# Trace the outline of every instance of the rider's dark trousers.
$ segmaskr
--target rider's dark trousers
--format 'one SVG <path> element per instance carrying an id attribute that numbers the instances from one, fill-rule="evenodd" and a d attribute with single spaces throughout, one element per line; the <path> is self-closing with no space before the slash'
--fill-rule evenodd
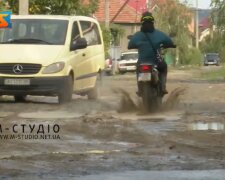
<path id="1" fill-rule="evenodd" d="M 158 67 L 159 74 L 159 78 L 161 82 L 162 88 L 162 90 L 166 90 L 167 76 L 168 68 L 167 64 L 163 59 L 163 63 L 162 61 L 163 65 L 159 68 Z"/>

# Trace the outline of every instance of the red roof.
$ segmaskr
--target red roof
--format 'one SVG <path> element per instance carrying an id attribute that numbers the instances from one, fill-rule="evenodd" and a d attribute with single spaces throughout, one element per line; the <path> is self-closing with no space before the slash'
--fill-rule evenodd
<path id="1" fill-rule="evenodd" d="M 141 13 L 146 11 L 147 9 L 147 0 L 130 0 L 128 3 L 128 5 L 132 7 L 136 10 Z"/>
<path id="2" fill-rule="evenodd" d="M 131 0 L 128 3 L 129 5 L 139 12 L 142 13 L 148 10 L 147 9 L 148 0 Z M 151 9 L 154 8 L 155 5 L 158 5 L 159 6 L 167 2 L 165 1 L 167 0 L 149 0 L 150 1 Z"/>
<path id="3" fill-rule="evenodd" d="M 147 1 L 149 0 L 109 0 L 109 10 L 110 22 L 113 20 L 114 23 L 139 23 L 140 21 L 141 15 L 143 12 L 147 10 Z M 99 0 L 99 6 L 97 12 L 94 13 L 94 16 L 99 20 L 97 21 L 104 22 L 105 20 L 105 0 Z M 166 3 L 167 0 L 150 0 L 151 4 L 151 9 L 155 7 L 157 4 L 159 7 L 163 7 L 163 4 Z M 83 3 L 87 3 L 90 1 L 88 0 L 83 0 Z M 124 7 L 121 11 L 121 7 L 124 6 Z M 127 3 L 126 5 L 125 3 L 126 1 Z M 116 14 L 119 13 L 118 15 Z"/>
<path id="4" fill-rule="evenodd" d="M 110 21 L 114 18 L 117 13 L 119 12 L 118 16 L 113 20 L 113 22 L 118 23 L 136 23 L 140 22 L 141 13 L 135 10 L 135 8 L 134 8 L 127 3 L 121 11 L 120 13 L 119 11 L 126 1 L 127 0 L 110 0 L 109 3 L 109 11 Z M 96 13 L 94 14 L 98 20 L 98 21 L 102 22 L 105 21 L 105 0 L 99 0 L 99 7 Z"/>

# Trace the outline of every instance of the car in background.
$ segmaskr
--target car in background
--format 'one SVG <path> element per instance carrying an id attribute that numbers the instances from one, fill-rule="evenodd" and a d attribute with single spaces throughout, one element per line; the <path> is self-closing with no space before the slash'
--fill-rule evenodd
<path id="1" fill-rule="evenodd" d="M 112 75 L 113 74 L 112 70 L 113 72 L 113 62 L 111 57 L 109 56 L 107 56 L 105 62 L 105 71 L 106 75 Z"/>
<path id="2" fill-rule="evenodd" d="M 220 65 L 220 58 L 218 53 L 206 53 L 204 56 L 204 66 L 213 65 L 218 65 L 216 66 Z"/>
<path id="3" fill-rule="evenodd" d="M 126 51 L 121 54 L 121 58 L 118 61 L 118 70 L 120 74 L 123 74 L 127 72 L 135 72 L 136 70 L 136 66 L 138 59 L 138 52 L 136 51 Z"/>

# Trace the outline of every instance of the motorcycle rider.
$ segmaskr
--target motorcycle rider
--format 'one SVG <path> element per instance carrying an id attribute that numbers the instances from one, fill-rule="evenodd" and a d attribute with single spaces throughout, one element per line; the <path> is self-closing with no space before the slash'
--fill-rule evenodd
<path id="1" fill-rule="evenodd" d="M 164 33 L 154 28 L 154 18 L 150 12 L 145 12 L 142 14 L 141 21 L 141 30 L 137 32 L 131 37 L 128 45 L 128 49 L 138 49 L 139 59 L 138 57 L 137 68 L 140 64 L 144 63 L 148 63 L 157 65 L 160 76 L 160 80 L 162 85 L 162 93 L 167 95 L 168 91 L 166 89 L 167 69 L 167 65 L 165 61 L 164 60 L 159 63 L 157 60 L 157 55 L 156 51 L 160 50 L 162 45 L 165 48 L 174 48 L 176 47 L 169 36 L 168 36 Z M 140 95 L 139 86 L 137 94 Z"/>

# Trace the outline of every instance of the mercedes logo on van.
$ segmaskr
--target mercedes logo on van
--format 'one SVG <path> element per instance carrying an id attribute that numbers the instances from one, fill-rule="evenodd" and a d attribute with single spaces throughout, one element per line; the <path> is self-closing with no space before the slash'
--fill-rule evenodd
<path id="1" fill-rule="evenodd" d="M 23 69 L 23 66 L 19 64 L 17 64 L 13 66 L 13 72 L 16 74 L 18 74 L 22 73 Z"/>

